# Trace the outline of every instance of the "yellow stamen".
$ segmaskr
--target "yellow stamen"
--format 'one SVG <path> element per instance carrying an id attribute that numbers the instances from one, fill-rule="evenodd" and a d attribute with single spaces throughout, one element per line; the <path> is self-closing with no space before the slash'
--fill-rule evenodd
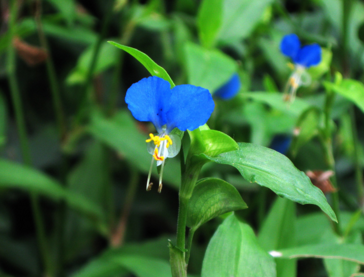
<path id="1" fill-rule="evenodd" d="M 290 85 L 295 89 L 299 88 L 298 87 L 298 85 L 295 79 L 296 78 L 291 77 L 289 81 Z"/>
<path id="2" fill-rule="evenodd" d="M 155 148 L 153 156 L 154 159 L 158 161 L 163 161 L 164 160 L 164 156 L 159 156 L 158 153 L 158 148 Z"/>
<path id="3" fill-rule="evenodd" d="M 147 143 L 153 141 L 156 146 L 159 147 L 162 141 L 168 140 L 167 141 L 167 145 L 166 146 L 167 148 L 171 145 L 173 144 L 171 138 L 167 135 L 166 135 L 162 137 L 158 136 L 155 136 L 151 133 L 149 134 L 150 138 L 146 140 Z"/>
<path id="4" fill-rule="evenodd" d="M 295 68 L 294 64 L 290 63 L 287 63 L 287 66 L 292 70 L 296 69 Z"/>

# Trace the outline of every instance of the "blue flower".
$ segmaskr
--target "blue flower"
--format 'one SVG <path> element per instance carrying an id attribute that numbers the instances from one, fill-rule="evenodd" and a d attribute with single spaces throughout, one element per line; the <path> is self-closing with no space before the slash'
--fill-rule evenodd
<path id="1" fill-rule="evenodd" d="M 223 100 L 228 100 L 232 98 L 238 93 L 241 86 L 240 80 L 238 74 L 235 73 L 230 79 L 230 80 L 223 85 L 218 89 L 215 91 L 214 96 L 215 96 L 222 99 Z"/>
<path id="2" fill-rule="evenodd" d="M 275 135 L 270 145 L 270 148 L 280 153 L 285 155 L 287 152 L 291 143 L 292 139 L 290 136 L 286 135 Z"/>
<path id="3" fill-rule="evenodd" d="M 159 187 L 158 191 L 160 192 L 162 188 L 162 178 L 164 165 L 166 158 L 171 158 L 177 155 L 181 146 L 181 142 L 179 137 L 170 133 L 175 127 L 182 131 L 190 130 L 191 131 L 206 123 L 214 109 L 214 102 L 211 95 L 207 89 L 190 85 L 178 85 L 171 89 L 168 81 L 158 77 L 154 76 L 145 78 L 134 84 L 127 90 L 125 100 L 131 112 L 135 119 L 146 122 L 152 122 L 157 131 L 157 135 L 150 134 L 150 138 L 146 140 L 148 152 L 153 156 L 147 183 L 147 190 L 151 189 L 152 183 L 149 183 L 153 164 L 155 159 L 157 162 L 157 166 L 162 165 L 160 174 Z"/>
<path id="4" fill-rule="evenodd" d="M 285 96 L 285 100 L 293 101 L 295 97 L 296 92 L 299 87 L 303 85 L 308 85 L 311 83 L 311 79 L 310 75 L 306 72 L 306 68 L 317 65 L 321 62 L 322 54 L 321 47 L 316 43 L 302 47 L 301 48 L 301 43 L 297 35 L 293 34 L 288 35 L 284 36 L 280 44 L 280 49 L 283 54 L 291 58 L 295 65 L 294 70 L 290 77 L 286 87 Z M 290 91 L 288 94 L 288 89 Z"/>

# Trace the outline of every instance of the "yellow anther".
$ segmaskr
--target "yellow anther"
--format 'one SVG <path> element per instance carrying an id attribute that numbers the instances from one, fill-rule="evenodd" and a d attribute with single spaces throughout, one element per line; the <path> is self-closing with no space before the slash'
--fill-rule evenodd
<path id="1" fill-rule="evenodd" d="M 174 143 L 172 142 L 171 138 L 167 135 L 166 135 L 163 137 L 155 136 L 151 133 L 149 134 L 150 138 L 146 140 L 147 143 L 153 141 L 155 146 L 159 147 L 162 141 L 163 141 L 167 140 L 167 144 L 166 146 L 167 148 Z"/>
<path id="2" fill-rule="evenodd" d="M 154 159 L 158 161 L 163 161 L 164 160 L 164 156 L 159 156 L 158 153 L 158 148 L 155 148 L 153 156 Z"/>
<path id="3" fill-rule="evenodd" d="M 299 88 L 298 87 L 298 85 L 296 81 L 292 76 L 289 81 L 290 85 L 295 89 Z"/>
<path id="4" fill-rule="evenodd" d="M 171 138 L 167 135 L 166 134 L 165 138 L 167 141 L 167 145 L 166 146 L 167 148 L 174 143 L 172 142 Z"/>
<path id="5" fill-rule="evenodd" d="M 290 63 L 287 63 L 287 66 L 292 70 L 296 69 L 295 68 L 294 64 Z"/>

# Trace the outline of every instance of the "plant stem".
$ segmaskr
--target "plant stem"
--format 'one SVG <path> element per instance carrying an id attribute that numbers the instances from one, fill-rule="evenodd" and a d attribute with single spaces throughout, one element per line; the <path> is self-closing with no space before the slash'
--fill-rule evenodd
<path id="1" fill-rule="evenodd" d="M 122 245 L 125 235 L 126 228 L 128 219 L 136 191 L 139 179 L 138 171 L 134 168 L 132 168 L 131 173 L 131 177 L 130 181 L 128 185 L 127 192 L 124 205 L 122 212 L 117 229 L 116 230 L 112 235 L 110 243 L 113 247 L 119 247 Z"/>
<path id="2" fill-rule="evenodd" d="M 335 95 L 331 90 L 327 90 L 325 102 L 324 115 L 325 113 L 325 128 L 324 133 L 323 144 L 325 155 L 326 161 L 329 167 L 329 169 L 335 172 L 335 162 L 333 152 L 332 142 L 331 121 L 331 116 L 332 108 L 335 96 Z M 336 173 L 330 178 L 332 183 L 336 190 L 337 191 L 332 193 L 332 201 L 333 209 L 336 215 L 339 223 L 340 221 L 339 199 L 338 192 L 338 187 L 336 177 Z M 335 231 L 338 235 L 342 235 L 340 224 L 333 223 L 333 227 Z"/>
<path id="3" fill-rule="evenodd" d="M 36 1 L 36 8 L 35 19 L 37 27 L 40 44 L 43 49 L 47 52 L 48 56 L 46 60 L 46 66 L 49 80 L 51 89 L 53 104 L 55 112 L 59 136 L 60 140 L 64 137 L 66 130 L 65 115 L 64 117 L 62 101 L 60 96 L 60 92 L 56 76 L 54 65 L 51 57 L 51 53 L 49 49 L 47 40 L 44 33 L 41 21 L 42 8 L 40 0 Z"/>
<path id="4" fill-rule="evenodd" d="M 342 18 L 342 61 L 343 73 L 344 77 L 346 77 L 350 76 L 349 58 L 348 51 L 348 46 L 349 34 L 348 30 L 349 24 L 349 19 L 351 11 L 352 5 L 352 0 L 343 0 L 342 3 L 342 9 L 343 13 Z"/>
<path id="5" fill-rule="evenodd" d="M 197 231 L 193 228 L 192 227 L 189 231 L 187 243 L 186 249 L 187 247 L 186 259 L 185 259 L 186 261 L 187 267 L 188 265 L 189 260 L 192 247 L 192 243 L 195 231 Z"/>
<path id="6" fill-rule="evenodd" d="M 197 180 L 201 169 L 203 164 L 198 161 L 194 161 L 193 158 L 188 157 L 187 160 L 186 170 L 184 172 L 182 176 L 182 180 L 181 187 L 179 193 L 179 206 L 177 226 L 177 248 L 181 250 L 183 254 L 184 259 L 173 260 L 171 259 L 172 272 L 177 272 L 177 268 L 183 267 L 187 270 L 185 248 L 186 229 L 187 215 L 187 207 Z"/>
<path id="7" fill-rule="evenodd" d="M 11 3 L 11 8 L 9 24 L 10 43 L 9 43 L 7 51 L 7 69 L 10 86 L 11 94 L 18 132 L 20 141 L 22 153 L 24 163 L 29 166 L 32 164 L 25 124 L 22 103 L 21 98 L 16 77 L 16 66 L 15 51 L 12 44 L 12 40 L 15 35 L 14 27 L 17 16 L 17 8 L 16 1 L 12 0 Z M 38 195 L 34 193 L 30 193 L 31 205 L 34 217 L 38 245 L 47 276 L 53 276 L 53 270 L 48 249 L 47 248 L 44 226 L 38 199 Z"/>
<path id="8" fill-rule="evenodd" d="M 360 208 L 363 208 L 364 204 L 364 184 L 361 166 L 359 142 L 355 120 L 354 106 L 352 106 L 350 110 L 351 123 L 352 127 L 352 139 L 354 148 L 354 152 L 355 172 L 356 181 L 358 197 L 358 201 Z"/>

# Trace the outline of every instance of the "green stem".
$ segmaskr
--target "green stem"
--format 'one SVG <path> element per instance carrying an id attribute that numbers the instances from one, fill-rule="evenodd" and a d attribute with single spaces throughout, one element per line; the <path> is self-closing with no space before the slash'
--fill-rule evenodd
<path id="1" fill-rule="evenodd" d="M 350 110 L 351 123 L 352 127 L 352 137 L 354 149 L 354 153 L 355 171 L 356 182 L 357 186 L 358 198 L 358 202 L 360 207 L 363 208 L 364 202 L 364 184 L 361 166 L 360 155 L 359 141 L 355 121 L 354 106 L 352 106 Z"/>
<path id="2" fill-rule="evenodd" d="M 187 248 L 186 258 L 185 261 L 186 259 L 186 263 L 188 266 L 191 251 L 192 247 L 192 243 L 195 231 L 197 231 L 193 228 L 192 227 L 189 231 L 187 243 L 186 249 Z"/>
<path id="3" fill-rule="evenodd" d="M 332 141 L 331 122 L 331 117 L 332 107 L 334 102 L 335 94 L 330 90 L 328 90 L 326 95 L 324 112 L 325 116 L 325 128 L 323 136 L 323 145 L 325 154 L 325 158 L 330 170 L 335 171 L 335 161 L 333 153 Z M 340 221 L 339 199 L 338 192 L 338 187 L 336 177 L 336 173 L 330 178 L 333 185 L 337 191 L 332 193 L 332 201 L 333 209 L 336 215 L 339 223 Z M 334 230 L 338 235 L 342 235 L 340 224 L 333 223 Z"/>
<path id="4" fill-rule="evenodd" d="M 349 34 L 348 30 L 349 24 L 349 19 L 351 11 L 352 5 L 352 0 L 343 0 L 342 3 L 342 9 L 343 13 L 342 20 L 342 59 L 343 73 L 344 77 L 346 77 L 350 76 L 349 58 L 348 51 Z"/>
<path id="5" fill-rule="evenodd" d="M 51 53 L 49 49 L 47 40 L 44 33 L 41 21 L 42 7 L 40 1 L 37 1 L 37 8 L 35 18 L 36 23 L 41 47 L 46 50 L 48 56 L 46 60 L 46 67 L 51 89 L 53 104 L 56 116 L 57 125 L 58 129 L 59 137 L 61 141 L 65 134 L 66 130 L 65 115 L 64 117 L 63 109 L 62 100 L 61 100 L 59 87 L 56 76 L 55 69 L 51 56 Z"/>
<path id="6" fill-rule="evenodd" d="M 15 35 L 14 27 L 17 16 L 17 10 L 16 1 L 12 0 L 11 3 L 11 8 L 9 24 L 10 42 L 7 51 L 7 69 L 10 86 L 11 94 L 16 120 L 17 128 L 19 136 L 24 164 L 30 166 L 32 165 L 25 124 L 22 103 L 21 98 L 16 77 L 16 65 L 15 52 L 12 44 L 12 40 Z M 30 193 L 31 205 L 34 217 L 37 238 L 39 250 L 40 251 L 44 267 L 48 276 L 52 276 L 53 270 L 48 249 L 47 248 L 44 226 L 38 199 L 38 195 L 34 193 Z"/>
<path id="7" fill-rule="evenodd" d="M 177 269 L 183 267 L 187 270 L 185 249 L 186 249 L 185 241 L 186 237 L 187 208 L 190 199 L 201 169 L 203 164 L 203 163 L 194 160 L 188 156 L 187 161 L 186 169 L 182 176 L 182 180 L 181 187 L 179 193 L 179 206 L 177 226 L 177 248 L 183 251 L 183 255 L 184 259 L 176 259 L 174 260 L 171 256 L 171 262 L 172 272 L 177 272 Z"/>

